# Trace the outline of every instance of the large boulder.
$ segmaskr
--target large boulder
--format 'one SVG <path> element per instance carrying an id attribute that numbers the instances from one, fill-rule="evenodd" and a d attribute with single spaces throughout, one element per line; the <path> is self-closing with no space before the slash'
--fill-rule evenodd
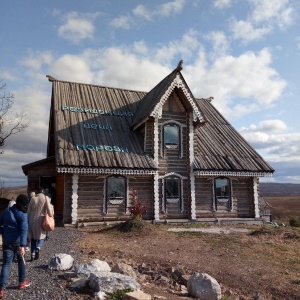
<path id="1" fill-rule="evenodd" d="M 72 270 L 74 272 L 78 274 L 84 274 L 88 276 L 89 276 L 91 272 L 110 272 L 111 270 L 111 269 L 107 262 L 99 260 L 100 259 L 94 259 L 90 261 L 90 262 L 82 264 L 74 264 Z"/>
<path id="2" fill-rule="evenodd" d="M 74 262 L 74 258 L 70 255 L 69 254 L 59 253 L 60 254 L 56 254 L 51 258 L 50 259 L 48 264 L 48 268 L 52 270 L 68 270 L 72 268 Z"/>
<path id="3" fill-rule="evenodd" d="M 202 300 L 220 300 L 221 298 L 221 289 L 219 283 L 214 278 L 209 275 L 205 273 L 196 273 L 192 275 L 191 275 L 189 279 L 187 284 L 188 294 L 193 297 L 198 298 Z"/>
<path id="4" fill-rule="evenodd" d="M 110 294 L 119 290 L 130 289 L 134 291 L 136 290 L 140 290 L 141 287 L 139 283 L 133 278 L 129 276 L 123 275 L 118 273 L 106 272 L 93 272 L 91 273 L 90 274 L 89 281 L 89 285 L 93 290 L 97 292 L 101 291 L 107 294 Z"/>

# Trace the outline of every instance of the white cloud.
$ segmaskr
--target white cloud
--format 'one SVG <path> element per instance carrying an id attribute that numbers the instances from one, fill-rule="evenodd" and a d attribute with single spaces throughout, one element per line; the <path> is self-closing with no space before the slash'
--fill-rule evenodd
<path id="1" fill-rule="evenodd" d="M 90 60 L 83 55 L 74 55 L 66 54 L 54 61 L 50 67 L 49 66 L 50 74 L 51 75 L 58 79 L 79 82 L 88 83 L 92 82 L 93 75 L 91 69 L 93 62 L 89 61 Z"/>
<path id="2" fill-rule="evenodd" d="M 144 19 L 148 21 L 151 21 L 154 14 L 153 12 L 147 9 L 145 5 L 141 4 L 139 5 L 133 9 L 133 14 L 137 17 Z"/>
<path id="3" fill-rule="evenodd" d="M 36 71 L 41 69 L 40 68 L 45 64 L 48 65 L 53 61 L 53 56 L 51 52 L 49 51 L 44 52 L 40 51 L 33 51 L 31 50 L 27 56 L 22 60 L 22 64 Z"/>
<path id="4" fill-rule="evenodd" d="M 131 14 L 120 16 L 114 19 L 110 23 L 110 25 L 115 28 L 121 28 L 126 30 L 130 29 L 137 24 L 140 20 L 149 21 L 153 21 L 157 17 L 161 17 L 166 18 L 172 15 L 178 14 L 183 10 L 186 0 L 174 0 L 157 6 L 153 9 L 150 9 L 143 4 L 140 4 L 133 9 Z"/>
<path id="5" fill-rule="evenodd" d="M 253 24 L 251 22 L 247 21 L 232 19 L 231 21 L 231 25 L 230 26 L 233 33 L 233 38 L 236 39 L 240 39 L 244 41 L 245 42 L 262 39 L 264 36 L 271 32 L 271 27 L 269 26 L 264 26 L 260 28 L 254 28 Z"/>
<path id="6" fill-rule="evenodd" d="M 264 152 L 270 156 L 274 156 L 287 157 L 291 158 L 299 155 L 300 147 L 299 141 L 300 139 L 300 133 L 290 133 L 286 124 L 281 120 L 268 120 L 262 121 L 256 125 L 254 123 L 248 127 L 243 127 L 239 130 L 246 140 L 251 144 L 257 149 L 264 149 Z M 274 157 L 273 160 L 277 160 Z"/>
<path id="7" fill-rule="evenodd" d="M 293 24 L 295 16 L 295 12 L 290 0 L 248 0 L 251 6 L 252 10 L 247 19 L 245 20 L 237 20 L 233 17 L 230 23 L 230 27 L 233 33 L 233 38 L 242 40 L 244 42 L 248 42 L 261 39 L 273 31 L 274 28 L 278 27 L 284 29 L 289 26 Z"/>
<path id="8" fill-rule="evenodd" d="M 285 27 L 291 25 L 293 21 L 294 15 L 294 11 L 292 6 L 289 0 L 250 0 L 250 2 L 253 6 L 253 11 L 251 15 L 251 20 L 255 23 L 270 22 L 274 24 L 274 26 Z"/>
<path id="9" fill-rule="evenodd" d="M 214 58 L 226 55 L 229 51 L 230 47 L 230 44 L 224 32 L 218 31 L 211 31 L 206 37 L 213 42 L 213 52 L 212 57 Z"/>
<path id="10" fill-rule="evenodd" d="M 215 0 L 214 3 L 214 7 L 218 8 L 219 9 L 227 8 L 231 6 L 232 2 L 232 0 Z"/>
<path id="11" fill-rule="evenodd" d="M 157 15 L 159 15 L 167 17 L 173 14 L 177 14 L 181 12 L 184 6 L 186 1 L 184 0 L 173 0 L 175 1 L 165 3 L 159 6 L 156 12 Z"/>
<path id="12" fill-rule="evenodd" d="M 298 183 L 296 178 L 299 178 L 300 159 L 299 155 L 300 151 L 300 146 L 299 142 L 300 138 L 300 133 L 291 133 L 287 125 L 281 120 L 268 120 L 262 121 L 256 125 L 252 124 L 248 127 L 242 127 L 239 131 L 244 138 L 254 147 L 275 170 L 276 180 L 278 182 L 283 182 Z M 269 181 L 268 179 L 263 181 Z"/>
<path id="13" fill-rule="evenodd" d="M 113 19 L 110 23 L 111 26 L 115 28 L 120 28 L 128 30 L 129 29 L 134 25 L 134 21 L 133 21 L 132 17 L 128 16 L 120 16 L 120 17 Z"/>
<path id="14" fill-rule="evenodd" d="M 64 23 L 59 27 L 58 32 L 59 36 L 76 44 L 84 40 L 89 39 L 93 39 L 94 31 L 95 30 L 93 22 L 98 15 L 98 13 L 89 14 L 81 15 L 76 12 L 70 12 L 63 17 Z"/>
<path id="15" fill-rule="evenodd" d="M 255 124 L 250 125 L 249 128 L 243 127 L 241 129 L 242 132 L 251 132 L 262 131 L 272 133 L 277 133 L 286 131 L 288 128 L 285 122 L 281 121 L 283 120 L 275 119 L 277 120 L 266 120 L 262 121 L 257 125 L 253 125 Z"/>
<path id="16" fill-rule="evenodd" d="M 155 9 L 151 10 L 146 7 L 146 6 L 142 4 L 137 6 L 133 11 L 133 14 L 138 17 L 149 21 L 158 16 L 163 17 L 170 17 L 168 16 L 179 14 L 183 10 L 185 3 L 186 5 L 186 0 L 175 0 L 173 1 L 167 2 L 158 6 L 155 7 Z"/>
<path id="17" fill-rule="evenodd" d="M 270 106 L 281 96 L 286 85 L 286 83 L 270 65 L 272 61 L 271 54 L 268 49 L 263 49 L 257 53 L 249 51 L 237 57 L 231 56 L 218 57 L 211 66 L 207 64 L 206 56 L 203 50 L 198 52 L 198 59 L 193 66 L 188 66 L 185 71 L 188 82 L 193 92 L 196 97 L 205 97 L 214 96 L 214 104 L 226 117 L 231 119 L 241 117 L 245 114 Z M 232 98 L 238 98 L 240 101 L 232 102 Z"/>

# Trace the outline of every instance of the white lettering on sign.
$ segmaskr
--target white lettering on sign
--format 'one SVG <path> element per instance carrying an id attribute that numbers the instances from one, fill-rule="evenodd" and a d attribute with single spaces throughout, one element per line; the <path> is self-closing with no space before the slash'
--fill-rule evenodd
<path id="1" fill-rule="evenodd" d="M 120 152 L 125 153 L 123 152 L 129 153 L 128 148 L 126 147 L 113 146 L 105 145 L 96 145 L 86 144 L 88 145 L 82 144 L 76 144 L 76 146 L 75 146 L 77 151 L 81 150 L 96 151 L 104 151 L 102 150 L 109 152 Z"/>
<path id="2" fill-rule="evenodd" d="M 85 128 L 97 130 L 97 129 L 108 130 L 112 130 L 112 126 L 108 125 L 100 124 L 96 124 L 84 123 L 83 126 Z"/>
<path id="3" fill-rule="evenodd" d="M 66 106 L 62 105 L 61 108 L 62 111 L 66 110 L 67 111 L 78 113 L 89 113 L 93 114 L 110 116 L 129 117 L 133 117 L 133 113 L 131 112 L 110 111 L 102 110 L 103 109 L 89 108 L 83 108 Z"/>

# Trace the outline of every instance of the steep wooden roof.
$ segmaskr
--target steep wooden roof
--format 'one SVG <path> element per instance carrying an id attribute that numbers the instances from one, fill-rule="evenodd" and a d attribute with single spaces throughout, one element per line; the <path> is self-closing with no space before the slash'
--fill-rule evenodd
<path id="1" fill-rule="evenodd" d="M 189 108 L 188 111 L 194 111 L 195 131 L 196 144 L 194 158 L 194 170 L 198 172 L 219 171 L 264 173 L 270 173 L 274 171 L 264 160 L 242 137 L 225 119 L 214 107 L 208 99 L 195 99 L 191 93 L 179 69 L 175 69 L 148 93 L 124 89 L 62 81 L 51 78 L 52 85 L 53 83 L 49 129 L 48 156 L 55 155 L 57 167 L 61 167 L 143 170 L 153 170 L 157 168 L 152 156 L 145 153 L 143 149 L 143 136 L 139 130 L 134 130 L 151 117 L 164 97 L 175 87 L 179 94 L 183 89 L 180 99 L 187 99 L 184 105 Z M 196 126 L 200 124 L 204 126 Z"/>
<path id="2" fill-rule="evenodd" d="M 55 126 L 55 139 L 56 161 L 58 166 L 75 167 L 147 169 L 155 169 L 154 160 L 143 152 L 143 138 L 139 132 L 135 132 L 130 129 L 133 117 L 137 111 L 139 101 L 146 93 L 140 92 L 92 85 L 61 81 L 53 81 L 52 109 L 56 112 L 53 115 Z"/>
<path id="3" fill-rule="evenodd" d="M 134 128 L 143 123 L 151 116 L 156 114 L 155 110 L 158 106 L 162 107 L 163 103 L 159 103 L 164 101 L 163 96 L 168 96 L 174 89 L 180 90 L 180 89 L 185 91 L 180 93 L 185 95 L 181 99 L 185 100 L 186 103 L 184 103 L 187 109 L 190 110 L 194 107 L 197 111 L 196 116 L 197 114 L 196 124 L 200 124 L 206 122 L 200 111 L 198 110 L 197 103 L 182 75 L 178 67 L 167 76 L 160 82 L 149 92 L 140 100 L 139 108 L 137 112 L 134 117 L 132 126 Z"/>
<path id="4" fill-rule="evenodd" d="M 270 165 L 262 158 L 213 106 L 210 99 L 196 99 L 201 110 L 204 114 L 207 121 L 205 125 L 196 129 L 196 144 L 198 145 L 194 164 L 194 170 L 201 171 L 227 171 L 240 172 L 273 173 L 274 171 Z"/>

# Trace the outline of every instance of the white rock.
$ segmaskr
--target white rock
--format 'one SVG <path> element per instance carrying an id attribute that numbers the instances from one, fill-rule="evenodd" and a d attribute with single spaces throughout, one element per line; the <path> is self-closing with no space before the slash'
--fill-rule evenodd
<path id="1" fill-rule="evenodd" d="M 221 289 L 219 284 L 214 278 L 209 275 L 205 273 L 197 273 L 192 275 L 189 279 L 187 284 L 188 294 L 196 298 L 200 298 L 202 300 L 220 300 L 221 298 Z"/>
<path id="2" fill-rule="evenodd" d="M 132 277 L 116 273 L 106 272 L 92 272 L 91 274 L 90 272 L 89 282 L 89 286 L 94 289 L 94 291 L 98 292 L 99 291 L 110 294 L 119 290 L 130 289 L 134 291 L 136 290 L 140 290 L 140 284 L 133 278 Z"/>
<path id="3" fill-rule="evenodd" d="M 72 268 L 74 262 L 74 258 L 70 255 L 62 253 L 58 253 L 60 254 L 56 254 L 51 258 L 50 259 L 48 264 L 48 268 L 54 270 L 68 270 Z"/>

